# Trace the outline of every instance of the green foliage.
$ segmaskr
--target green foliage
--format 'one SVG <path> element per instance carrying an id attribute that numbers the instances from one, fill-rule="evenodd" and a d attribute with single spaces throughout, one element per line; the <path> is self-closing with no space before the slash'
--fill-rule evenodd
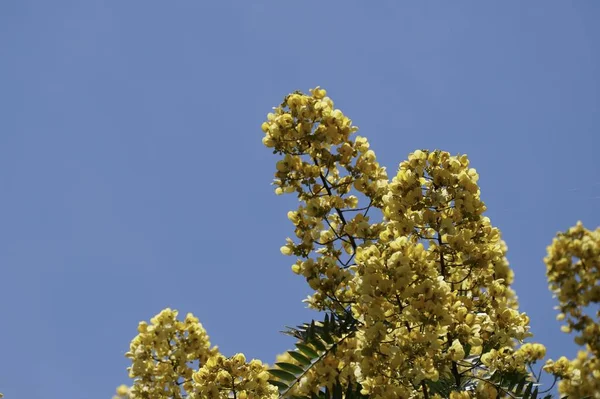
<path id="1" fill-rule="evenodd" d="M 297 350 L 286 352 L 300 364 L 293 364 L 285 362 L 276 362 L 276 367 L 267 371 L 276 379 L 268 381 L 279 388 L 280 397 L 294 399 L 365 399 L 369 397 L 360 393 L 361 385 L 353 383 L 343 384 L 338 380 L 331 388 L 322 388 L 318 393 L 314 393 L 310 396 L 288 396 L 288 394 L 301 378 L 329 353 L 335 353 L 338 344 L 355 332 L 357 323 L 350 313 L 346 312 L 342 316 L 331 313 L 326 313 L 323 321 L 313 321 L 295 327 L 287 327 L 285 334 L 295 337 L 298 341 L 295 345 Z"/>
<path id="2" fill-rule="evenodd" d="M 493 384 L 500 393 L 506 394 L 513 398 L 530 399 L 534 399 L 538 398 L 539 390 L 539 383 L 530 380 L 530 375 L 516 372 L 506 373 L 495 372 L 487 378 L 488 383 Z M 552 397 L 552 395 L 548 395 L 543 398 L 548 399 Z"/>

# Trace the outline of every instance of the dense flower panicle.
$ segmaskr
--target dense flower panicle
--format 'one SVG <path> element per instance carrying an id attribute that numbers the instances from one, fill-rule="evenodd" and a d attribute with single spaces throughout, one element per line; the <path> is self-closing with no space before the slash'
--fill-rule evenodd
<path id="1" fill-rule="evenodd" d="M 193 374 L 193 391 L 189 397 L 195 399 L 227 399 L 233 397 L 241 399 L 278 399 L 278 391 L 276 387 L 268 383 L 270 376 L 262 362 L 258 360 L 252 360 L 247 363 L 244 354 L 237 354 L 230 358 L 219 354 L 210 358 L 198 371 Z"/>
<path id="2" fill-rule="evenodd" d="M 590 345 L 592 351 L 596 354 L 600 354 L 600 310 L 594 314 L 587 314 L 583 311 L 591 304 L 600 304 L 600 227 L 595 231 L 586 230 L 580 221 L 576 226 L 570 228 L 567 232 L 559 234 L 548 248 L 548 255 L 545 259 L 550 289 L 555 293 L 559 301 L 560 319 L 566 320 L 568 330 L 577 332 L 576 342 L 580 345 Z"/>
<path id="3" fill-rule="evenodd" d="M 493 375 L 509 375 L 536 381 L 530 366 L 544 358 L 547 350 L 539 343 L 523 343 L 530 336 L 528 315 L 519 311 L 517 298 L 511 287 L 514 277 L 506 256 L 508 247 L 485 213 L 477 176 L 466 155 L 455 155 L 442 151 L 415 150 L 401 163 L 391 182 L 365 137 L 350 137 L 358 130 L 319 86 L 306 94 L 297 91 L 287 96 L 262 125 L 263 143 L 281 157 L 275 165 L 276 194 L 295 193 L 301 204 L 286 215 L 294 226 L 294 238 L 288 238 L 280 250 L 284 255 L 297 257 L 291 271 L 304 277 L 314 293 L 305 301 L 315 310 L 326 311 L 337 320 L 352 320 L 333 344 L 309 360 L 297 353 L 278 355 L 273 376 L 259 360 L 247 361 L 241 353 L 227 359 L 212 346 L 199 320 L 190 314 L 179 322 L 176 311 L 165 309 L 148 323 L 142 322 L 127 354 L 132 361 L 129 373 L 135 384 L 118 388 L 116 398 L 271 399 L 279 397 L 277 388 L 269 382 L 286 386 L 285 395 L 309 396 L 341 386 L 356 387 L 363 394 L 375 399 L 467 398 L 490 399 L 505 397 L 506 391 L 491 380 Z M 586 347 L 573 362 L 565 358 L 547 362 L 544 369 L 561 379 L 559 389 L 572 397 L 592 396 L 600 399 L 599 321 L 582 310 L 600 300 L 600 229 L 590 232 L 580 224 L 557 237 L 549 248 L 546 260 L 550 285 L 560 300 L 561 318 L 567 319 L 565 330 L 577 332 L 576 342 Z M 434 385 L 454 387 L 442 396 Z M 286 377 L 294 383 L 284 384 Z"/>
<path id="4" fill-rule="evenodd" d="M 144 399 L 167 397 L 178 398 L 190 392 L 192 388 L 191 380 L 194 369 L 193 362 L 202 364 L 218 352 L 216 347 L 211 348 L 208 335 L 196 317 L 189 313 L 183 321 L 177 319 L 178 312 L 167 308 L 151 319 L 150 324 L 141 321 L 138 327 L 138 335 L 132 340 L 129 352 L 125 355 L 132 360 L 132 365 L 128 368 L 130 378 L 135 379 L 131 392 L 134 396 Z"/>
<path id="5" fill-rule="evenodd" d="M 262 126 L 264 144 L 283 156 L 277 163 L 275 177 L 276 193 L 296 193 L 301 203 L 297 210 L 287 214 L 295 227 L 296 240 L 288 239 L 286 245 L 280 249 L 285 255 L 297 255 L 299 259 L 292 268 L 295 273 L 303 275 L 315 293 L 308 301 L 310 306 L 318 310 L 324 310 L 349 301 L 354 296 L 347 284 L 352 278 L 351 261 L 360 242 L 376 239 L 382 227 L 380 223 L 372 223 L 367 213 L 369 208 L 380 204 L 387 185 L 387 171 L 377 163 L 375 155 L 366 139 L 359 136 L 352 140 L 349 136 L 357 130 L 350 119 L 334 106 L 333 102 L 322 88 L 311 89 L 311 95 L 295 92 L 286 97 L 283 103 L 267 116 L 267 120 Z M 369 201 L 360 209 L 357 194 L 362 194 Z M 345 255 L 346 261 L 342 268 L 339 263 Z"/>
<path id="6" fill-rule="evenodd" d="M 402 162 L 383 199 L 383 211 L 385 226 L 377 242 L 357 248 L 357 277 L 351 287 L 360 295 L 353 307 L 354 314 L 364 318 L 362 342 L 366 356 L 361 366 L 363 374 L 374 380 L 370 393 L 383 394 L 389 383 L 417 384 L 424 379 L 436 380 L 443 374 L 454 373 L 460 375 L 459 366 L 467 355 L 481 355 L 490 357 L 490 352 L 504 348 L 497 362 L 487 364 L 492 372 L 504 360 L 510 360 L 513 369 L 525 372 L 525 365 L 539 359 L 532 357 L 520 357 L 517 366 L 513 349 L 515 342 L 529 337 L 529 318 L 523 313 L 518 312 L 516 298 L 509 285 L 514 277 L 505 258 L 506 246 L 497 230 L 483 214 L 486 208 L 480 198 L 477 172 L 472 169 L 466 156 L 451 156 L 448 152 L 419 150 L 409 155 L 409 160 Z M 381 382 L 381 375 L 393 376 L 393 380 Z"/>
<path id="7" fill-rule="evenodd" d="M 545 259 L 549 286 L 559 300 L 559 320 L 565 320 L 567 324 L 563 326 L 563 331 L 576 333 L 575 342 L 585 348 L 574 360 L 570 361 L 563 356 L 556 362 L 549 360 L 545 366 L 546 370 L 561 378 L 558 391 L 571 397 L 580 397 L 591 396 L 600 399 L 600 310 L 585 310 L 600 303 L 600 227 L 594 231 L 587 230 L 580 221 L 575 226 L 563 233 L 559 233 L 548 248 L 548 254 Z"/>
<path id="8" fill-rule="evenodd" d="M 217 347 L 210 347 L 209 337 L 197 318 L 189 313 L 183 321 L 177 319 L 178 312 L 167 308 L 151 319 L 150 324 L 141 321 L 138 327 L 139 334 L 132 341 L 130 351 L 125 355 L 133 361 L 128 374 L 135 380 L 131 389 L 125 385 L 118 387 L 115 398 L 140 399 L 180 398 L 201 399 L 221 399 L 230 398 L 235 392 L 235 397 L 241 399 L 262 399 L 277 398 L 277 388 L 268 383 L 269 376 L 264 365 L 258 359 L 247 362 L 244 354 L 237 354 L 229 359 L 219 353 Z"/>
<path id="9" fill-rule="evenodd" d="M 451 156 L 448 152 L 416 150 L 402 163 L 391 183 L 366 139 L 359 136 L 353 141 L 348 136 L 357 130 L 340 110 L 335 110 L 325 91 L 317 87 L 308 95 L 297 92 L 286 97 L 283 104 L 271 113 L 262 127 L 264 134 L 263 143 L 283 156 L 276 166 L 275 183 L 278 193 L 296 193 L 301 203 L 297 211 L 287 213 L 294 226 L 297 240 L 289 239 L 281 250 L 283 254 L 298 256 L 293 271 L 304 276 L 315 293 L 308 300 L 309 306 L 319 310 L 350 311 L 359 322 L 356 350 L 361 360 L 355 367 L 365 392 L 378 397 L 404 397 L 419 395 L 421 380 L 438 380 L 441 375 L 466 373 L 471 365 L 463 360 L 469 356 L 487 356 L 491 372 L 504 360 L 513 365 L 501 367 L 525 372 L 526 365 L 535 362 L 544 349 L 538 344 L 534 352 L 515 349 L 515 343 L 529 337 L 529 318 L 518 310 L 516 297 L 510 286 L 514 278 L 505 256 L 507 250 L 499 232 L 484 215 L 486 208 L 480 197 L 477 173 L 465 155 Z M 383 222 L 373 223 L 366 214 L 371 209 L 382 211 Z M 363 200 L 365 212 L 353 212 Z"/>
<path id="10" fill-rule="evenodd" d="M 499 370 L 505 372 L 516 372 L 527 373 L 526 366 L 533 363 L 537 362 L 545 357 L 546 350 L 544 346 L 540 344 L 525 343 L 517 351 L 510 347 L 503 347 L 498 350 L 493 349 L 481 356 L 481 362 L 491 370 Z"/>

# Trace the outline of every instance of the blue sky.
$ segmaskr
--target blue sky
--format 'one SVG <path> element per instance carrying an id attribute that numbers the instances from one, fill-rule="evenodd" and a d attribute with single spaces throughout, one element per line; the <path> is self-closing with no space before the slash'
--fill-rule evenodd
<path id="1" fill-rule="evenodd" d="M 270 362 L 293 343 L 277 331 L 313 317 L 300 301 L 310 292 L 304 281 L 290 271 L 291 258 L 281 256 L 279 248 L 293 231 L 285 213 L 297 205 L 293 197 L 276 197 L 270 184 L 276 159 L 261 143 L 264 116 L 289 92 L 321 85 L 369 139 L 381 162 L 391 171 L 414 149 L 425 148 L 468 154 L 481 179 L 482 195 L 493 223 L 502 230 L 516 276 L 514 285 L 538 341 L 546 344 L 552 357 L 577 353 L 571 338 L 560 332 L 542 260 L 553 235 L 580 220 L 589 228 L 600 226 L 600 165 L 597 160 L 600 143 L 600 3 L 596 1 L 468 2 L 343 2 L 209 1 L 3 0 L 0 4 L 0 178 L 2 190 L 0 236 L 2 343 L 0 390 L 10 398 L 110 398 L 118 384 L 127 382 L 125 352 L 138 324 L 167 306 L 196 314 L 225 354 L 240 352 Z"/>

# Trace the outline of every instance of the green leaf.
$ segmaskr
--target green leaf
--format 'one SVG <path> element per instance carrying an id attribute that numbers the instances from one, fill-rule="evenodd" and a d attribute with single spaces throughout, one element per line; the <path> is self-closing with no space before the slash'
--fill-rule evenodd
<path id="1" fill-rule="evenodd" d="M 329 333 L 325 331 L 321 335 L 322 340 L 329 345 L 331 345 L 335 342 L 334 341 L 332 337 Z"/>
<path id="2" fill-rule="evenodd" d="M 360 393 L 362 389 L 361 385 L 357 383 L 354 385 L 350 383 L 349 382 L 345 395 L 345 399 L 366 399 L 369 397 L 366 395 L 364 395 Z"/>
<path id="3" fill-rule="evenodd" d="M 282 362 L 276 362 L 275 365 L 279 367 L 279 368 L 294 374 L 296 375 L 298 374 L 302 374 L 305 370 L 302 368 L 296 365 L 290 363 Z"/>
<path id="4" fill-rule="evenodd" d="M 316 358 L 320 355 L 307 345 L 300 343 L 295 343 L 296 347 L 305 355 L 309 357 L 311 360 Z"/>
<path id="5" fill-rule="evenodd" d="M 463 347 L 463 348 L 465 352 L 465 358 L 468 358 L 470 354 L 472 347 L 470 344 L 466 343 Z"/>
<path id="6" fill-rule="evenodd" d="M 331 352 L 335 357 L 337 350 L 338 346 L 337 345 L 333 345 L 331 348 Z"/>
<path id="7" fill-rule="evenodd" d="M 267 371 L 272 375 L 285 381 L 292 381 L 296 379 L 295 375 L 286 371 L 279 369 L 268 369 Z"/>
<path id="8" fill-rule="evenodd" d="M 330 333 L 333 329 L 335 326 L 333 315 L 332 315 L 330 320 L 328 313 L 327 315 L 326 313 L 325 318 L 323 324 L 323 329 L 321 333 L 321 337 L 327 344 L 331 345 L 335 342 L 330 334 Z"/>
<path id="9" fill-rule="evenodd" d="M 520 395 L 523 391 L 524 387 L 527 382 L 527 380 L 526 379 L 522 379 L 517 386 L 514 392 L 515 393 L 518 395 Z"/>
<path id="10" fill-rule="evenodd" d="M 309 342 L 313 340 L 314 340 L 315 336 L 315 322 L 316 321 L 312 320 L 310 325 L 307 331 L 308 339 Z"/>
<path id="11" fill-rule="evenodd" d="M 538 387 L 536 387 L 531 396 L 531 399 L 537 399 L 538 391 Z"/>
<path id="12" fill-rule="evenodd" d="M 313 337 L 309 342 L 318 350 L 322 352 L 326 351 L 327 348 L 323 342 L 317 337 Z"/>
<path id="13" fill-rule="evenodd" d="M 509 383 L 508 386 L 506 388 L 507 391 L 512 392 L 516 385 L 517 386 L 518 381 L 512 379 L 507 382 Z"/>
<path id="14" fill-rule="evenodd" d="M 289 386 L 285 383 L 281 381 L 277 380 L 268 380 L 268 383 L 277 387 L 278 387 L 279 391 L 281 392 L 287 389 L 288 387 Z"/>
<path id="15" fill-rule="evenodd" d="M 501 373 L 497 371 L 496 371 L 489 377 L 489 381 L 494 382 L 500 382 L 500 381 L 502 378 Z"/>
<path id="16" fill-rule="evenodd" d="M 341 385 L 339 381 L 337 381 L 333 388 L 332 399 L 341 399 L 343 398 L 343 394 Z"/>
<path id="17" fill-rule="evenodd" d="M 309 365 L 311 364 L 311 360 L 300 353 L 296 351 L 288 351 L 287 353 L 295 360 L 304 365 Z"/>

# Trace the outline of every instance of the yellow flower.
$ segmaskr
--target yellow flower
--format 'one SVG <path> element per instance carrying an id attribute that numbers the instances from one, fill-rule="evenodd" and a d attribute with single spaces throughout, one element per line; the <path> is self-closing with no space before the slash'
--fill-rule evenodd
<path id="1" fill-rule="evenodd" d="M 463 347 L 458 339 L 455 339 L 452 343 L 451 347 L 449 349 L 450 358 L 454 361 L 458 361 L 464 359 L 465 355 L 465 352 Z"/>
<path id="2" fill-rule="evenodd" d="M 118 387 L 116 391 L 117 395 L 122 396 L 124 396 L 128 394 L 129 392 L 129 388 L 128 386 L 123 384 Z"/>
<path id="3" fill-rule="evenodd" d="M 326 90 L 320 88 L 320 86 L 317 86 L 316 88 L 308 90 L 310 91 L 314 98 L 319 99 L 323 99 L 326 95 Z"/>

